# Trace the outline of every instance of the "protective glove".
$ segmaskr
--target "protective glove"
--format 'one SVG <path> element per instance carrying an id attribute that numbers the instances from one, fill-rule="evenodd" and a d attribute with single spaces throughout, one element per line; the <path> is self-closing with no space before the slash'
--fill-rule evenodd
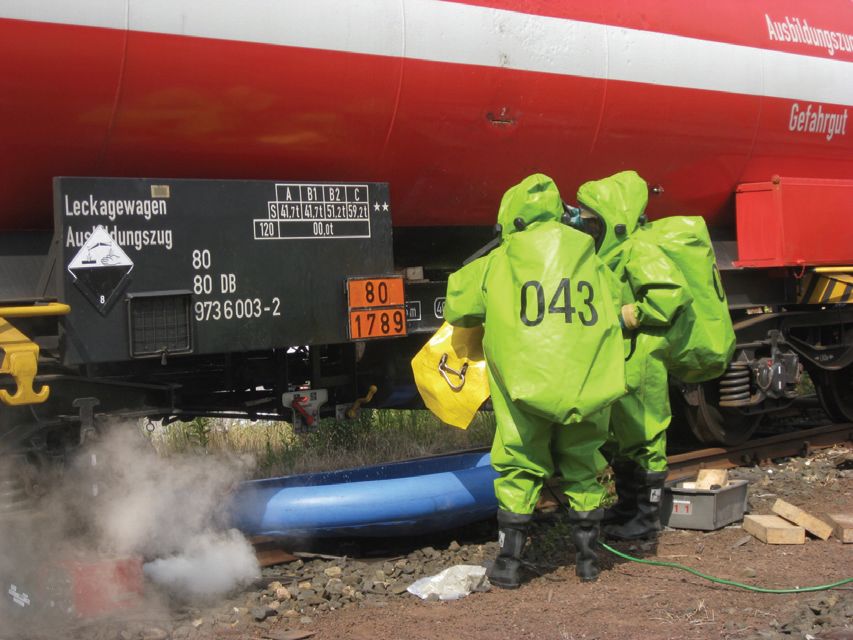
<path id="1" fill-rule="evenodd" d="M 620 320 L 620 324 L 622 328 L 633 329 L 637 329 L 639 326 L 639 322 L 637 318 L 637 310 L 635 304 L 632 303 L 623 305 L 621 309 Z"/>

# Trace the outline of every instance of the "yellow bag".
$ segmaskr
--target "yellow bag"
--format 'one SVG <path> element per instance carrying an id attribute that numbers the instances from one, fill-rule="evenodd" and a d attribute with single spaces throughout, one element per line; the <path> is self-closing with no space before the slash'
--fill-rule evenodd
<path id="1" fill-rule="evenodd" d="M 483 327 L 469 329 L 454 327 L 445 322 L 411 361 L 416 384 L 426 406 L 443 422 L 463 429 L 467 428 L 479 408 L 490 394 L 482 343 L 483 337 Z"/>

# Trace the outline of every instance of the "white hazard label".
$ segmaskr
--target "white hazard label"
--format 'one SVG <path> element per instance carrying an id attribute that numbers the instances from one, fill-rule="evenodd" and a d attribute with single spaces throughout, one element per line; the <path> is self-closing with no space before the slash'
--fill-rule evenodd
<path id="1" fill-rule="evenodd" d="M 656 503 L 660 502 L 661 498 L 661 493 L 662 493 L 661 489 L 657 488 L 650 489 L 649 499 L 651 503 Z"/>
<path id="2" fill-rule="evenodd" d="M 123 250 L 102 226 L 97 226 L 93 232 L 69 264 L 67 269 L 76 277 L 78 270 L 89 268 L 124 267 L 129 271 L 133 267 L 133 263 Z"/>
<path id="3" fill-rule="evenodd" d="M 103 226 L 97 226 L 68 265 L 67 270 L 73 277 L 76 285 L 104 316 L 116 298 L 116 293 L 122 289 L 129 280 L 128 276 L 134 267 L 133 263 L 121 247 Z"/>

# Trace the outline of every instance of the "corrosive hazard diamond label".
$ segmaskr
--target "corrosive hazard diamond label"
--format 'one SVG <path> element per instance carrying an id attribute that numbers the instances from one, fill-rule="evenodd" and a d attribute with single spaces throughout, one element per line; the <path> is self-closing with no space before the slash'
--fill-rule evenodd
<path id="1" fill-rule="evenodd" d="M 68 265 L 68 270 L 74 278 L 74 282 L 94 306 L 105 316 L 128 280 L 128 276 L 133 268 L 133 263 L 124 251 L 103 227 L 99 226 L 94 231 Z"/>

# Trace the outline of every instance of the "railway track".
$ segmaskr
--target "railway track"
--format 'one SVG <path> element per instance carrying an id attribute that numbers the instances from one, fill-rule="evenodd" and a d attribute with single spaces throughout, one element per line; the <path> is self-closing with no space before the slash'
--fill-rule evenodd
<path id="1" fill-rule="evenodd" d="M 757 464 L 777 458 L 788 456 L 807 455 L 812 451 L 840 444 L 850 445 L 853 440 L 853 423 L 844 423 L 799 430 L 784 434 L 754 439 L 737 446 L 705 448 L 674 455 L 668 457 L 669 469 L 668 481 L 673 481 L 696 475 L 700 469 L 707 468 L 726 469 L 749 464 Z"/>
<path id="2" fill-rule="evenodd" d="M 696 476 L 701 469 L 728 469 L 740 466 L 763 463 L 780 457 L 806 455 L 813 451 L 841 444 L 850 446 L 853 441 L 853 423 L 842 423 L 796 430 L 787 433 L 752 439 L 740 445 L 725 447 L 716 447 L 697 449 L 668 456 L 669 473 L 667 479 L 668 485 Z M 543 510 L 557 506 L 552 496 L 557 496 L 562 504 L 566 497 L 558 490 L 560 481 L 558 477 L 547 483 L 554 491 L 545 491 L 537 507 Z"/>

